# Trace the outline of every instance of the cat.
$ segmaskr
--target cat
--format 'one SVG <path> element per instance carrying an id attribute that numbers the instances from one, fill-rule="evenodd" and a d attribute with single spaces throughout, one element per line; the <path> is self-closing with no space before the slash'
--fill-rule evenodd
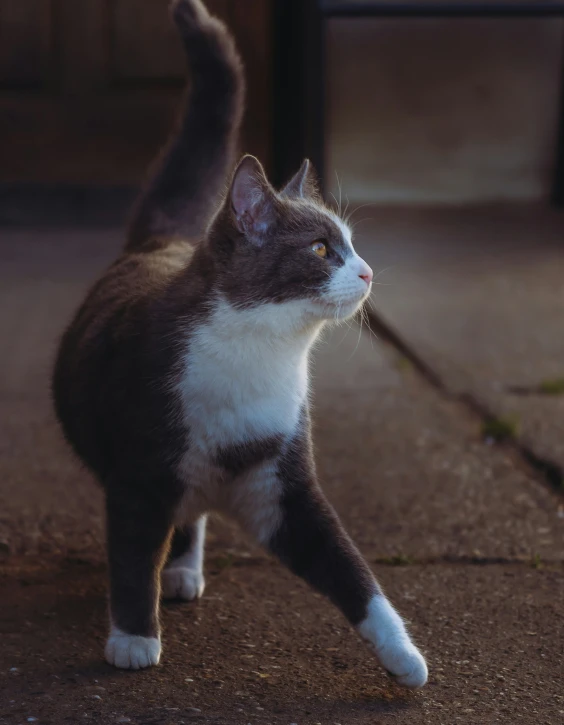
<path id="1" fill-rule="evenodd" d="M 308 160 L 279 192 L 271 186 L 258 159 L 246 154 L 232 171 L 244 101 L 244 78 L 241 62 L 229 31 L 199 0 L 175 0 L 170 8 L 188 58 L 192 80 L 178 128 L 160 156 L 134 210 L 124 251 L 92 288 L 62 338 L 53 376 L 54 406 L 66 437 L 79 458 L 93 471 L 105 491 L 110 590 L 110 632 L 104 652 L 108 663 L 137 670 L 160 662 L 159 597 L 193 600 L 204 592 L 203 564 L 206 515 L 214 510 L 234 516 L 254 538 L 335 604 L 373 649 L 382 666 L 403 686 L 420 687 L 427 681 L 427 664 L 319 487 L 315 471 L 308 404 L 308 352 L 325 324 L 353 316 L 370 294 L 373 271 L 354 251 L 349 226 L 322 201 Z"/>

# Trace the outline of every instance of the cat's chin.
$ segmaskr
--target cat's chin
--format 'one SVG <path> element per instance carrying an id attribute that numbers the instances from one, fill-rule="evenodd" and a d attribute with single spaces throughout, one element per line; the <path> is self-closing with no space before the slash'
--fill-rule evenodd
<path id="1" fill-rule="evenodd" d="M 364 295 L 361 299 L 357 299 L 349 302 L 342 302 L 336 303 L 318 300 L 314 301 L 314 310 L 316 315 L 321 319 L 328 322 L 339 322 L 353 317 L 361 308 L 366 298 Z"/>

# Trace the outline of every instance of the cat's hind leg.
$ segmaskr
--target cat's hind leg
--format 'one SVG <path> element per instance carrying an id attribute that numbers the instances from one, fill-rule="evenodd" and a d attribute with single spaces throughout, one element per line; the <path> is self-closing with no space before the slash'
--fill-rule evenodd
<path id="1" fill-rule="evenodd" d="M 205 515 L 199 518 L 195 523 L 176 528 L 172 540 L 172 544 L 167 563 L 161 574 L 162 597 L 168 599 L 178 599 L 190 601 L 202 596 L 205 586 L 203 571 L 206 519 Z"/>
<path id="2" fill-rule="evenodd" d="M 119 481 L 107 489 L 106 498 L 108 547 L 110 582 L 110 608 L 111 628 L 105 651 L 106 661 L 117 667 L 127 669 L 140 669 L 158 664 L 161 652 L 159 614 L 160 575 L 168 550 L 173 528 L 174 514 L 177 501 L 174 496 L 158 495 L 151 493 L 149 481 L 145 487 L 142 482 L 136 480 L 131 486 Z"/>

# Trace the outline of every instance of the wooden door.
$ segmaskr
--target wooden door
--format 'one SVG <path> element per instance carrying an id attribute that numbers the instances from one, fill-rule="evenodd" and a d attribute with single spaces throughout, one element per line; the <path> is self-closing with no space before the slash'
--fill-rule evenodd
<path id="1" fill-rule="evenodd" d="M 137 184 L 156 150 L 166 138 L 177 109 L 185 78 L 185 65 L 180 43 L 168 18 L 168 0 L 0 0 L 0 182 L 63 182 L 95 184 Z M 248 89 L 248 109 L 244 123 L 242 147 L 270 164 L 271 107 L 270 96 L 270 0 L 206 0 L 210 10 L 226 20 L 236 36 L 247 67 Z"/>

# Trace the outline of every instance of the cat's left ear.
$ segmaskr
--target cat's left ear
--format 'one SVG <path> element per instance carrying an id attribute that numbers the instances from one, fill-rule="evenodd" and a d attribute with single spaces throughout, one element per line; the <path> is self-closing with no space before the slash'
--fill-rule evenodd
<path id="1" fill-rule="evenodd" d="M 253 243 L 262 244 L 270 227 L 276 221 L 275 193 L 267 179 L 263 168 L 259 161 L 251 155 L 246 155 L 240 162 L 234 174 L 230 192 L 230 198 L 236 227 Z"/>
<path id="2" fill-rule="evenodd" d="M 316 175 L 311 162 L 306 158 L 303 162 L 299 170 L 283 188 L 280 192 L 282 196 L 289 198 L 312 198 L 316 200 L 320 198 L 318 188 Z"/>

